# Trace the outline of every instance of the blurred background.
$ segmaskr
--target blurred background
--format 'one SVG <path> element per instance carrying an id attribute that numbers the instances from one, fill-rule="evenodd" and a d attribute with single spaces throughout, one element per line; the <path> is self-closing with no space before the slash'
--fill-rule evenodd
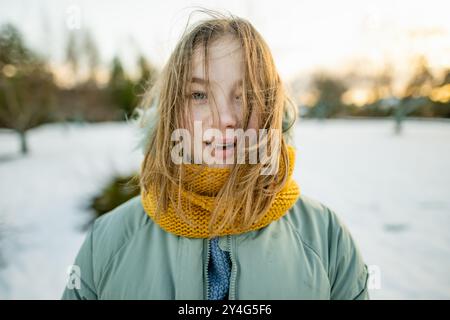
<path id="1" fill-rule="evenodd" d="M 199 6 L 231 13 L 249 19 L 268 42 L 280 73 L 297 105 L 300 117 L 294 134 L 297 151 L 295 175 L 302 192 L 335 210 L 350 230 L 370 270 L 370 294 L 373 299 L 450 299 L 450 90 L 450 2 L 444 0 L 312 1 L 180 1 L 43 1 L 0 0 L 0 299 L 60 299 L 69 269 L 92 220 L 140 192 L 126 183 L 139 167 L 142 155 L 138 147 L 139 131 L 128 120 L 140 96 L 154 81 L 182 33 L 191 13 Z M 202 15 L 192 15 L 190 23 L 206 17 Z"/>

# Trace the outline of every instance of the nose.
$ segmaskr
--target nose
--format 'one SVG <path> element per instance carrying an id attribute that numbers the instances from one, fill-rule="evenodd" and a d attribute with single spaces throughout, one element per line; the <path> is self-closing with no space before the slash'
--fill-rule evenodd
<path id="1" fill-rule="evenodd" d="M 230 129 L 236 128 L 237 123 L 236 112 L 235 107 L 232 101 L 223 96 L 215 100 L 216 111 L 213 120 L 218 129 L 225 133 L 225 129 Z"/>

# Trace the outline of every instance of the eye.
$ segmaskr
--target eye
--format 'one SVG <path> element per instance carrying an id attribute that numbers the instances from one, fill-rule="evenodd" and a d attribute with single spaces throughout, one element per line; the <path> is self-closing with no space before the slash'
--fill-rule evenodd
<path id="1" fill-rule="evenodd" d="M 194 92 L 191 94 L 191 98 L 196 101 L 200 101 L 205 100 L 207 99 L 207 95 L 203 92 Z"/>

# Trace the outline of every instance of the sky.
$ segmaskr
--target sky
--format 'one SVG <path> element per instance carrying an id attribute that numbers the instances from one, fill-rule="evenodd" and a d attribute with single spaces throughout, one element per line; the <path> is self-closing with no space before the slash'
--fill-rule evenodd
<path id="1" fill-rule="evenodd" d="M 68 32 L 90 29 L 95 39 L 105 66 L 117 54 L 130 65 L 140 51 L 157 65 L 163 66 L 188 21 L 189 14 L 198 6 L 225 11 L 249 19 L 266 40 L 273 53 L 275 62 L 282 77 L 289 80 L 321 69 L 339 73 L 353 68 L 370 74 L 388 64 L 400 75 L 408 75 L 414 58 L 424 54 L 433 70 L 439 71 L 450 67 L 450 20 L 448 16 L 450 0 L 381 0 L 373 1 L 343 0 L 339 1 L 315 0 L 285 0 L 269 1 L 261 0 L 195 1 L 173 0 L 160 1 L 148 0 L 105 1 L 63 0 L 0 0 L 0 24 L 12 22 L 23 32 L 28 43 L 56 65 L 64 63 L 64 51 Z M 191 22 L 205 17 L 200 15 L 193 15 Z"/>

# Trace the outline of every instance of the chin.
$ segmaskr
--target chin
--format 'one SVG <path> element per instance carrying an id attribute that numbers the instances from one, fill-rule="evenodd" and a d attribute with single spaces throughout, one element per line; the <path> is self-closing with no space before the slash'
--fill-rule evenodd
<path id="1" fill-rule="evenodd" d="M 232 166 L 232 164 L 210 164 L 206 166 L 209 166 L 207 167 L 214 168 L 231 168 Z"/>

